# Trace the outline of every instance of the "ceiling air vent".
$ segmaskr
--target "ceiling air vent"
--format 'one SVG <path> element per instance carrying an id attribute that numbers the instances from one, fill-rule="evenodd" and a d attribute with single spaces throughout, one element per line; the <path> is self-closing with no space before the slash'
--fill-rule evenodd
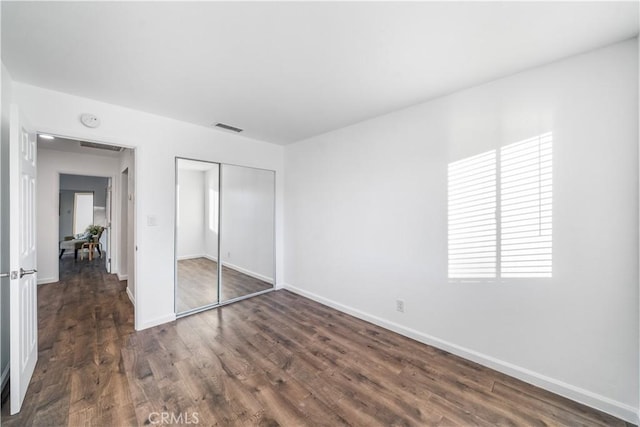
<path id="1" fill-rule="evenodd" d="M 222 123 L 216 123 L 215 126 L 216 127 L 234 132 L 239 133 L 243 131 L 244 130 L 233 126 L 232 126 Z"/>
<path id="2" fill-rule="evenodd" d="M 106 150 L 119 152 L 123 150 L 124 148 L 122 147 L 104 144 L 94 143 L 92 142 L 80 141 L 80 146 L 84 147 L 91 148 Z"/>

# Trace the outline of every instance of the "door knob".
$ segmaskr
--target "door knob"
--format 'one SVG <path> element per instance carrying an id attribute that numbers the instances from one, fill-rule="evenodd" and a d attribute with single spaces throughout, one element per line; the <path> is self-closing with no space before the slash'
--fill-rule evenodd
<path id="1" fill-rule="evenodd" d="M 26 270 L 25 270 L 22 268 L 20 268 L 20 278 L 24 277 L 23 276 L 36 273 L 37 271 L 36 269 Z"/>

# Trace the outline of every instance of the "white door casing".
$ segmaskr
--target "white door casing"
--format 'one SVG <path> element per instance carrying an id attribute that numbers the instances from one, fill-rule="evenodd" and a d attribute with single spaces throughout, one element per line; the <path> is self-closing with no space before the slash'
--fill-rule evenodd
<path id="1" fill-rule="evenodd" d="M 111 231 L 112 229 L 112 178 L 108 178 L 108 182 L 106 192 L 106 208 L 105 212 L 106 220 L 106 227 L 104 231 L 105 236 L 106 248 L 101 249 L 105 252 L 105 266 L 108 273 L 112 273 L 111 253 L 112 243 Z"/>
<path id="2" fill-rule="evenodd" d="M 9 252 L 11 276 L 10 281 L 10 377 L 11 415 L 19 412 L 36 365 L 38 353 L 37 342 L 38 338 L 37 321 L 36 226 L 36 164 L 37 150 L 35 133 L 31 132 L 16 105 L 12 105 L 10 122 L 9 177 L 10 216 L 10 248 Z"/>

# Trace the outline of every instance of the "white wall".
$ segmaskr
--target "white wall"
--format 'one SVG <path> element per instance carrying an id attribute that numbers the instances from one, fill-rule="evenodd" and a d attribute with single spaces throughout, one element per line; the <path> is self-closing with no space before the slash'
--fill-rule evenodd
<path id="1" fill-rule="evenodd" d="M 11 78 L 4 64 L 0 64 L 1 71 L 0 78 L 1 117 L 0 136 L 0 237 L 0 271 L 5 272 L 9 271 L 9 220 L 9 185 L 8 181 L 9 163 L 9 115 L 12 92 L 12 86 Z M 9 342 L 9 278 L 2 278 L 0 284 L 0 388 L 8 376 L 10 351 Z"/>
<path id="2" fill-rule="evenodd" d="M 274 177 L 273 172 L 269 171 L 229 165 L 222 165 L 221 184 L 221 243 L 220 247 L 221 257 L 224 264 L 250 275 L 268 281 L 273 281 L 273 248 L 274 236 L 273 229 Z"/>
<path id="3" fill-rule="evenodd" d="M 638 399 L 638 91 L 637 40 L 632 40 L 521 73 L 285 147 L 286 199 L 285 274 L 289 288 L 398 331 L 636 422 Z M 553 132 L 553 279 L 504 280 L 500 283 L 447 283 L 447 163 L 550 131 Z M 396 312 L 396 298 L 405 300 L 405 313 Z"/>
<path id="4" fill-rule="evenodd" d="M 179 169 L 177 182 L 179 186 L 179 220 L 177 226 L 177 255 L 178 259 L 185 259 L 205 256 L 205 171 Z"/>
<path id="5" fill-rule="evenodd" d="M 58 235 L 60 240 L 67 236 L 71 236 L 73 232 L 74 201 L 75 191 L 60 189 L 60 206 L 59 210 L 60 214 L 59 219 L 59 230 Z"/>
<path id="6" fill-rule="evenodd" d="M 175 156 L 271 169 L 281 174 L 283 170 L 283 147 L 220 131 L 117 106 L 15 82 L 13 87 L 15 100 L 38 131 L 80 139 L 99 141 L 136 148 L 135 157 L 135 207 L 137 226 L 135 238 L 137 247 L 136 296 L 136 328 L 141 329 L 174 319 L 174 190 L 175 181 L 174 164 Z M 282 181 L 277 181 L 276 249 L 279 271 L 283 270 L 282 243 Z M 102 124 L 98 129 L 86 129 L 77 118 L 83 112 L 90 112 L 101 118 Z M 128 275 L 132 274 L 130 265 Z"/>
<path id="7" fill-rule="evenodd" d="M 58 262 L 59 246 L 59 240 L 65 236 L 59 236 L 59 227 L 51 227 L 58 222 L 59 206 L 60 174 L 95 175 L 106 177 L 115 177 L 119 175 L 118 169 L 119 161 L 115 158 L 64 152 L 38 148 L 37 223 L 38 246 L 37 250 L 38 268 L 38 284 L 55 282 L 59 280 Z M 113 227 L 117 229 L 117 222 Z"/>

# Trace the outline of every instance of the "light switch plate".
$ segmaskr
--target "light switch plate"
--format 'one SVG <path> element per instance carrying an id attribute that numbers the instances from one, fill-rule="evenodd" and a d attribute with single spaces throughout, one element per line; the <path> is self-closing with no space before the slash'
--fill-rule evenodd
<path id="1" fill-rule="evenodd" d="M 153 227 L 157 226 L 157 217 L 154 215 L 148 215 L 147 218 L 147 226 L 153 226 Z"/>

